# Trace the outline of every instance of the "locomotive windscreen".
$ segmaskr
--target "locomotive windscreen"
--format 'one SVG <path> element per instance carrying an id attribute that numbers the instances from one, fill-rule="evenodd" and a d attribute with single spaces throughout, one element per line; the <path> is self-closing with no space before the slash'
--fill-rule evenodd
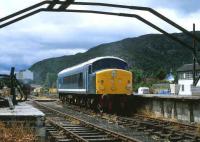
<path id="1" fill-rule="evenodd" d="M 115 59 L 102 59 L 98 61 L 97 61 L 92 64 L 92 71 L 94 72 L 105 69 L 122 69 L 126 70 L 128 67 L 127 63 L 121 60 Z"/>

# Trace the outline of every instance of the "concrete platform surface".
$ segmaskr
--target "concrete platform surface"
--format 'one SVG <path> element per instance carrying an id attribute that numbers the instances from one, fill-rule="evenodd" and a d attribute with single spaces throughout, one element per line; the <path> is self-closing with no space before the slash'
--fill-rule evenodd
<path id="1" fill-rule="evenodd" d="M 200 100 L 200 96 L 193 96 L 189 95 L 191 96 L 187 95 L 169 95 L 155 94 L 143 94 L 141 95 L 135 94 L 133 95 L 137 97 L 152 98 L 157 98 L 170 99 L 174 99 L 189 100 Z"/>
<path id="2" fill-rule="evenodd" d="M 39 110 L 29 104 L 28 104 L 25 102 L 21 102 L 17 104 L 13 110 L 9 109 L 9 107 L 4 108 L 0 108 L 0 117 L 3 116 L 30 116 L 43 117 L 45 114 Z"/>

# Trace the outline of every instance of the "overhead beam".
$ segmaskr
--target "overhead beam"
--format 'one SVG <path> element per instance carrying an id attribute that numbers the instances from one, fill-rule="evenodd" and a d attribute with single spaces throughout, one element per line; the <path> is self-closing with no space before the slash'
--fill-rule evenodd
<path id="1" fill-rule="evenodd" d="M 42 6 L 46 4 L 50 4 L 50 1 L 43 1 L 41 2 L 31 6 L 19 11 L 9 15 L 0 19 L 0 22 L 3 22 L 10 19 L 20 15 L 24 13 L 28 12 L 34 9 Z"/>
<path id="2" fill-rule="evenodd" d="M 155 10 L 151 8 L 147 7 L 135 6 L 119 5 L 115 4 L 99 3 L 87 2 L 74 2 L 74 0 L 70 0 L 62 1 L 56 0 L 48 1 L 50 0 L 46 0 L 39 3 L 24 9 L 15 13 L 0 19 L 0 22 L 7 20 L 16 16 L 24 13 L 29 11 L 33 9 L 41 6 L 46 4 L 50 4 L 49 5 L 47 8 L 47 10 L 52 10 L 56 4 L 61 4 L 60 9 L 61 10 L 65 10 L 70 4 L 77 5 L 81 5 L 98 6 L 102 6 L 118 8 L 122 8 L 134 10 L 148 11 L 149 12 L 163 20 L 174 27 L 178 29 L 184 33 L 192 38 L 193 38 L 197 41 L 200 42 L 200 38 L 186 30 L 186 29 L 177 24 L 168 18 L 161 14 Z"/>
<path id="3" fill-rule="evenodd" d="M 100 11 L 88 10 L 74 10 L 70 9 L 70 10 L 66 8 L 72 4 L 75 5 L 79 5 L 98 6 L 102 6 L 120 8 L 124 8 L 134 10 L 138 10 L 147 11 L 158 17 L 174 27 L 178 29 L 196 41 L 200 42 L 200 38 L 196 36 L 197 35 L 191 33 L 182 27 L 166 17 L 153 9 L 148 7 L 131 6 L 121 5 L 102 3 L 82 2 L 74 2 L 74 0 L 67 0 L 63 1 L 55 0 L 48 1 L 50 0 L 46 0 L 29 7 L 12 14 L 7 16 L 0 19 L 0 23 L 5 22 L 2 24 L 0 24 L 0 28 L 2 28 L 21 20 L 26 18 L 43 11 L 54 12 L 71 12 L 86 13 L 90 13 L 101 14 L 118 16 L 135 18 L 150 26 L 158 31 L 162 33 L 171 39 L 177 42 L 191 51 L 196 61 L 200 64 L 200 60 L 198 59 L 196 54 L 191 46 L 186 43 L 178 38 L 170 34 L 164 30 L 160 28 L 154 24 L 138 15 L 134 14 L 122 13 L 117 13 Z M 45 8 L 39 8 L 46 4 L 50 4 Z M 56 4 L 62 5 L 58 8 L 54 8 Z M 198 79 L 197 82 L 200 78 L 200 75 Z M 34 10 L 31 12 L 29 11 Z M 14 19 L 11 18 L 16 18 Z M 11 20 L 9 21 L 6 20 Z"/>
<path id="4" fill-rule="evenodd" d="M 193 50 L 192 46 L 189 45 L 182 41 L 176 37 L 170 34 L 157 26 L 150 22 L 138 15 L 134 14 L 121 13 L 107 12 L 100 11 L 88 10 L 65 10 L 53 9 L 49 10 L 45 8 L 41 8 L 26 14 L 22 16 L 12 20 L 6 23 L 0 25 L 0 28 L 2 28 L 16 22 L 26 18 L 43 11 L 50 12 L 68 12 L 85 13 L 91 13 L 98 14 L 111 15 L 124 17 L 128 17 L 135 18 L 150 26 L 160 32 L 164 34 L 168 37 L 177 42 L 183 46 L 193 51 Z"/>
<path id="5" fill-rule="evenodd" d="M 151 13 L 159 18 L 163 20 L 174 27 L 178 29 L 187 35 L 191 37 L 192 37 L 199 42 L 200 42 L 200 38 L 188 31 L 184 28 L 179 25 L 163 15 L 155 10 L 149 7 L 133 6 L 120 5 L 114 4 L 101 3 L 85 2 L 74 2 L 73 5 L 83 5 L 98 6 L 110 7 L 119 8 L 124 8 L 134 10 L 147 11 Z"/>
<path id="6" fill-rule="evenodd" d="M 74 0 L 67 0 L 57 9 L 62 10 L 66 10 L 66 8 L 68 8 L 72 3 L 73 5 Z"/>
<path id="7" fill-rule="evenodd" d="M 47 8 L 47 10 L 52 10 L 54 7 L 59 1 L 60 0 L 52 0 Z"/>
<path id="8" fill-rule="evenodd" d="M 192 46 L 189 45 L 172 35 L 167 32 L 166 31 L 162 29 L 150 22 L 138 15 L 134 14 L 121 13 L 107 12 L 100 11 L 88 10 L 76 10 L 68 9 L 64 11 L 61 11 L 57 9 L 55 9 L 51 11 L 49 11 L 44 9 L 41 11 L 56 12 L 68 12 L 83 13 L 89 13 L 98 14 L 111 15 L 115 16 L 126 17 L 135 18 L 139 20 L 153 28 L 162 33 L 168 37 L 174 40 L 183 46 L 191 50 L 193 50 Z"/>

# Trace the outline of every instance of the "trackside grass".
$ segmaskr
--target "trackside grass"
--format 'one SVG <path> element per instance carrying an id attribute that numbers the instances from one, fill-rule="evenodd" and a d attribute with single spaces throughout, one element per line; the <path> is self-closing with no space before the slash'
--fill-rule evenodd
<path id="1" fill-rule="evenodd" d="M 29 127 L 28 126 L 26 122 L 12 122 L 10 123 L 0 122 L 0 141 L 3 142 L 35 142 L 37 141 L 37 137 L 36 136 L 33 129 Z"/>

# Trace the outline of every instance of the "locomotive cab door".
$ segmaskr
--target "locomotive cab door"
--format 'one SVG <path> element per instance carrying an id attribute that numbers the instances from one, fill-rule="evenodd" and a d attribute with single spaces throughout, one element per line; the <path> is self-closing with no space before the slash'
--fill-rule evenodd
<path id="1" fill-rule="evenodd" d="M 89 91 L 89 74 L 91 74 L 91 65 L 89 65 L 85 70 L 85 84 L 86 92 L 88 95 Z"/>
<path id="2" fill-rule="evenodd" d="M 95 85 L 96 87 L 95 78 L 95 73 L 92 73 L 92 65 L 89 65 L 88 70 L 88 78 L 87 79 L 88 83 L 87 81 L 88 90 L 88 94 L 96 94 L 96 89 Z"/>

